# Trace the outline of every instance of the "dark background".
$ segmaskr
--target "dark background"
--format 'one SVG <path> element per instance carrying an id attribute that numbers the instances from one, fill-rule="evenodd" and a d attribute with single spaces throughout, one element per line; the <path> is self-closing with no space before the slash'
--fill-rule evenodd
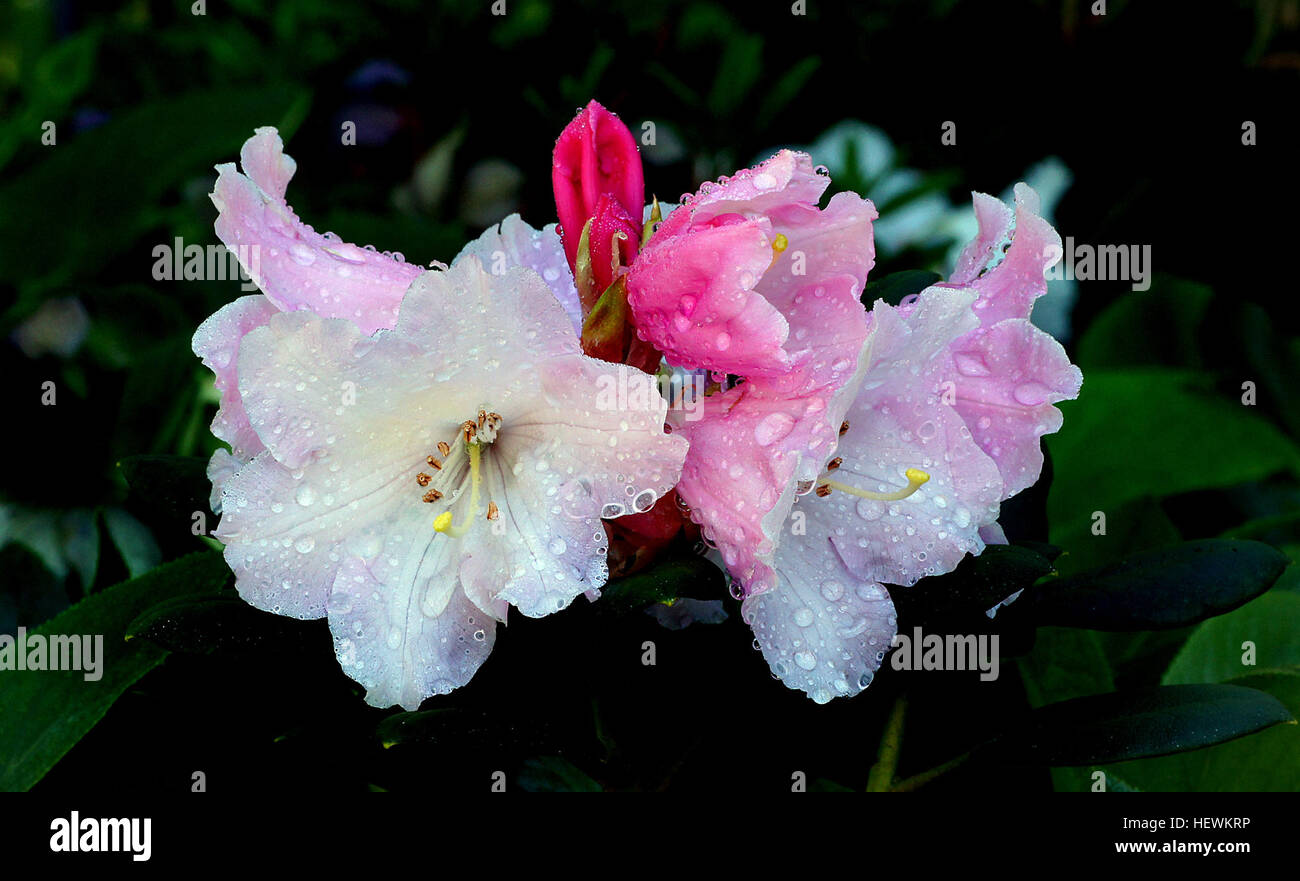
<path id="1" fill-rule="evenodd" d="M 800 18 L 783 2 L 742 3 L 509 0 L 505 17 L 492 17 L 489 3 L 210 2 L 200 18 L 183 2 L 17 2 L 0 13 L 0 304 L 5 338 L 0 369 L 10 390 L 59 379 L 72 406 L 46 408 L 27 393 L 9 411 L 0 497 L 7 505 L 55 513 L 123 505 L 150 530 L 163 560 L 202 548 L 184 516 L 202 485 L 172 504 L 129 491 L 117 462 L 141 454 L 205 457 L 212 450 L 202 372 L 187 343 L 199 321 L 240 293 L 235 282 L 153 282 L 151 248 L 174 238 L 212 243 L 211 165 L 232 160 L 254 125 L 278 124 L 299 167 L 288 200 L 308 224 L 424 262 L 449 259 L 483 228 L 484 187 L 501 187 L 505 206 L 537 227 L 554 220 L 548 164 L 554 139 L 579 106 L 594 96 L 637 128 L 649 119 L 674 130 L 682 155 L 647 152 L 647 190 L 668 201 L 783 144 L 808 144 L 841 119 L 859 119 L 887 131 L 905 161 L 958 204 L 972 188 L 997 194 L 1043 156 L 1060 156 L 1075 178 L 1056 212 L 1056 228 L 1082 242 L 1150 244 L 1157 273 L 1206 285 L 1214 293 L 1189 338 L 1180 337 L 1176 284 L 1161 313 L 1135 329 L 1156 364 L 1184 358 L 1187 340 L 1202 378 L 1229 396 L 1245 376 L 1278 376 L 1259 414 L 1296 438 L 1294 231 L 1297 72 L 1300 68 L 1296 2 L 1181 3 L 1113 2 L 1097 17 L 1084 1 L 827 3 L 811 0 Z M 893 698 L 906 688 L 911 708 L 900 774 L 916 773 L 959 754 L 1030 703 L 1009 657 L 997 684 L 975 688 L 971 674 L 904 677 L 886 669 L 864 695 L 819 707 L 773 680 L 730 599 L 727 623 L 669 632 L 639 610 L 607 610 L 581 602 L 553 620 L 513 619 L 472 684 L 440 700 L 413 742 L 382 748 L 381 719 L 335 665 L 325 622 L 291 622 L 252 612 L 248 643 L 176 652 L 126 694 L 39 786 L 47 791 L 118 786 L 183 791 L 201 769 L 211 791 L 485 788 L 495 769 L 528 786 L 532 758 L 560 755 L 607 788 L 783 790 L 793 772 L 861 789 Z M 129 575 L 105 532 L 90 580 L 54 570 L 19 539 L 0 548 L 4 624 L 35 625 L 67 604 Z M 1177 538 L 1210 536 L 1294 502 L 1294 478 L 1254 486 L 1172 493 L 1158 502 Z M 11 335 L 48 300 L 75 297 L 90 317 L 86 342 L 71 356 L 24 354 Z M 932 786 L 1046 790 L 1054 784 L 1047 768 L 1003 767 L 962 769 Z M 1012 503 L 1007 522 L 1011 539 L 1048 540 L 1042 491 Z M 407 197 L 417 163 L 451 137 L 441 199 Z M 1074 339 L 1129 288 L 1122 281 L 1080 285 Z M 976 616 L 964 628 L 1002 628 L 1005 652 L 1029 652 L 1034 634 Z M 872 277 L 932 264 L 936 253 L 907 252 L 880 263 Z M 1129 678 L 1157 681 L 1174 644 Z M 362 135 L 356 146 L 340 145 L 339 124 L 352 119 Z M 720 580 L 682 589 L 690 596 L 722 598 Z M 41 121 L 58 123 L 58 147 L 40 145 Z M 639 663 L 644 639 L 657 642 L 658 665 Z M 957 146 L 940 144 L 942 121 L 957 122 Z M 517 178 L 478 166 L 486 158 L 509 162 Z M 1256 122 L 1258 146 L 1241 145 L 1242 121 Z"/>

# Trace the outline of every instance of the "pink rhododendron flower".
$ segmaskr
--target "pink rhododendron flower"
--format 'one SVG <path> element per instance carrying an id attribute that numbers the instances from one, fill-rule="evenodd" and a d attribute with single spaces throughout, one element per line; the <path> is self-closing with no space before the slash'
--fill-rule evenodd
<path id="1" fill-rule="evenodd" d="M 851 398 L 839 391 L 856 373 L 869 324 L 859 299 L 875 257 L 870 227 L 877 214 L 870 202 L 852 193 L 838 193 L 823 210 L 816 204 L 829 183 L 806 155 L 783 150 L 765 162 L 717 184 L 707 184 L 669 215 L 641 252 L 628 276 L 628 299 L 639 330 L 677 366 L 742 376 L 747 381 L 703 402 L 704 419 L 682 422 L 676 429 L 706 449 L 730 451 L 721 457 L 704 452 L 687 456 L 681 495 L 708 539 L 717 544 L 730 571 L 752 592 L 772 586 L 770 524 L 764 524 L 786 485 L 811 484 L 834 449 L 840 423 Z"/>
<path id="2" fill-rule="evenodd" d="M 548 615 L 605 583 L 607 542 L 601 519 L 649 509 L 677 481 L 687 442 L 664 432 L 665 402 L 646 395 L 644 408 L 603 406 L 600 389 L 648 379 L 636 370 L 582 356 L 572 318 L 545 280 L 547 234 L 523 229 L 515 218 L 477 243 L 505 253 L 502 272 L 490 272 L 472 251 L 442 271 L 420 272 L 391 300 L 406 264 L 359 262 L 332 237 L 317 243 L 321 264 L 262 260 L 263 297 L 243 297 L 207 321 L 195 336 L 195 349 L 217 372 L 224 399 L 213 430 L 238 446 L 213 460 L 223 516 L 217 530 L 241 596 L 257 607 L 299 618 L 327 617 L 343 670 L 366 687 L 368 703 L 416 708 L 423 699 L 466 683 L 486 657 L 510 604 L 528 616 Z M 267 212 L 291 216 L 282 196 L 292 166 L 273 131 L 263 129 L 244 148 L 245 177 L 224 166 L 218 183 L 219 231 L 267 251 L 316 241 L 305 228 L 266 224 Z M 330 286 L 339 266 L 350 269 L 338 294 Z"/>
<path id="3" fill-rule="evenodd" d="M 1027 321 L 1032 301 L 1045 291 L 1044 271 L 1059 255 L 1059 236 L 1036 215 L 1033 191 L 1018 187 L 1015 231 L 1010 230 L 1011 211 L 985 196 L 975 196 L 982 227 L 948 284 L 935 285 L 898 308 L 878 301 L 869 314 L 853 308 L 870 264 L 869 226 L 856 232 L 848 219 L 868 213 L 844 204 L 829 234 L 817 235 L 805 272 L 825 282 L 810 289 L 804 276 L 780 274 L 786 297 L 769 287 L 763 250 L 775 236 L 761 225 L 765 217 L 787 238 L 771 268 L 802 247 L 798 229 L 780 228 L 778 217 L 812 217 L 822 187 L 803 189 L 797 174 L 769 174 L 778 157 L 700 194 L 662 226 L 629 273 L 629 300 L 641 330 L 677 365 L 741 375 L 746 381 L 705 400 L 702 419 L 678 426 L 692 443 L 677 491 L 721 553 L 743 603 L 742 611 L 775 675 L 820 703 L 867 687 L 894 637 L 896 621 L 884 584 L 910 585 L 925 575 L 941 574 L 1001 535 L 995 523 L 1001 501 L 1034 482 L 1042 465 L 1037 439 L 1061 425 L 1053 402 L 1076 396 L 1082 379 L 1057 342 Z M 1008 232 L 1011 247 L 997 266 L 989 268 Z M 783 204 L 788 189 L 798 210 Z M 807 162 L 787 153 L 796 169 Z"/>

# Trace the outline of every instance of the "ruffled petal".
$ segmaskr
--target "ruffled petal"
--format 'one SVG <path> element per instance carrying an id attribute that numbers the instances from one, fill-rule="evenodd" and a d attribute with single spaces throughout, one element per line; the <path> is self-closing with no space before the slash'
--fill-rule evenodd
<path id="1" fill-rule="evenodd" d="M 975 192 L 972 196 L 978 228 L 977 236 L 966 245 L 958 257 L 954 270 L 949 279 L 950 284 L 966 284 L 977 278 L 982 271 L 1001 256 L 1001 246 L 1008 241 L 1014 216 L 1013 210 L 1000 200 L 987 194 Z"/>
<path id="2" fill-rule="evenodd" d="M 794 204 L 773 219 L 775 233 L 786 236 L 786 246 L 755 289 L 785 317 L 791 330 L 784 346 L 790 358 L 792 370 L 763 384 L 768 391 L 799 395 L 842 386 L 852 373 L 868 329 L 868 318 L 859 301 L 874 259 L 872 224 L 877 215 L 873 204 L 853 194 L 839 192 L 822 211 L 808 204 Z"/>
<path id="3" fill-rule="evenodd" d="M 973 306 L 982 326 L 986 327 L 1009 318 L 1029 318 L 1035 299 L 1046 293 L 1045 271 L 1061 258 L 1061 239 L 1055 230 L 1038 214 L 1038 195 L 1022 182 L 1015 185 L 1015 224 L 1013 232 L 1006 229 L 1007 208 L 995 209 L 989 202 L 1003 203 L 982 193 L 974 196 L 980 231 L 974 241 L 966 247 L 950 283 L 966 284 L 979 295 Z M 992 251 L 994 260 L 997 256 L 996 244 L 1010 235 L 1010 245 L 999 263 L 972 277 L 978 258 Z"/>
<path id="4" fill-rule="evenodd" d="M 423 270 L 419 266 L 315 232 L 311 227 L 301 222 L 285 200 L 286 187 L 295 169 L 294 161 L 283 153 L 283 141 L 273 127 L 261 127 L 241 150 L 242 175 L 231 162 L 217 166 L 218 178 L 211 197 L 219 212 L 215 227 L 218 237 L 236 254 L 247 273 L 277 308 L 286 311 L 309 309 L 322 316 L 354 320 L 366 333 L 393 325 L 405 289 Z"/>
<path id="5" fill-rule="evenodd" d="M 209 461 L 206 471 L 206 475 L 212 486 L 209 497 L 209 508 L 213 513 L 220 514 L 222 510 L 222 495 L 225 484 L 233 474 L 237 472 L 246 463 L 237 458 L 228 450 L 223 447 L 215 451 Z"/>
<path id="6" fill-rule="evenodd" d="M 955 568 L 965 554 L 983 551 L 979 528 L 996 520 L 1003 485 L 995 463 L 979 448 L 953 404 L 948 347 L 977 321 L 969 309 L 975 293 L 930 287 L 909 307 L 895 308 L 878 301 L 873 310 L 873 331 L 868 343 L 870 361 L 862 388 L 846 414 L 849 427 L 836 452 L 844 464 L 831 475 L 834 480 L 862 490 L 886 494 L 907 487 L 906 470 L 914 468 L 928 472 L 930 480 L 908 497 L 894 501 L 880 501 L 833 490 L 827 498 L 811 500 L 810 505 L 828 505 L 835 513 L 831 539 L 850 570 L 864 579 L 908 586 L 926 575 L 941 574 Z"/>
<path id="7" fill-rule="evenodd" d="M 996 462 L 1004 482 L 1003 498 L 1011 497 L 1036 482 L 1044 464 L 1039 438 L 1060 429 L 1064 418 L 1053 403 L 1077 397 L 1083 376 L 1057 341 L 1025 319 L 1009 319 L 961 339 L 954 347 L 956 407 L 980 448 Z"/>
<path id="8" fill-rule="evenodd" d="M 973 194 L 980 232 L 963 251 L 949 283 L 978 295 L 972 307 L 981 325 L 955 341 L 951 347 L 957 396 L 956 407 L 982 450 L 996 461 L 1004 483 L 1003 498 L 1009 498 L 1037 481 L 1043 462 L 1039 438 L 1060 428 L 1063 418 L 1053 403 L 1078 396 L 1083 378 L 1058 342 L 1028 321 L 1035 300 L 1046 292 L 1045 272 L 1060 256 L 1060 236 L 1037 213 L 1038 195 L 1023 183 L 1015 186 L 1014 226 L 1012 209 L 990 195 Z"/>
<path id="9" fill-rule="evenodd" d="M 237 365 L 241 343 L 250 331 L 266 325 L 278 309 L 262 294 L 240 298 L 224 306 L 201 324 L 192 339 L 192 349 L 215 375 L 215 384 L 221 395 L 220 405 L 211 426 L 214 436 L 230 444 L 236 458 L 246 462 L 263 449 L 263 444 L 250 425 L 239 390 Z"/>

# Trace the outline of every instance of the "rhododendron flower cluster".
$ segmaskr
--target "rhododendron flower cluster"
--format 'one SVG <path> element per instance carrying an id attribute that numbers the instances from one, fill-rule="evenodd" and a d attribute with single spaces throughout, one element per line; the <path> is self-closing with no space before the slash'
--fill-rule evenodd
<path id="1" fill-rule="evenodd" d="M 809 155 L 787 150 L 682 197 L 680 206 L 645 205 L 645 180 L 634 138 L 617 117 L 592 101 L 560 135 L 551 164 L 559 223 L 536 230 L 514 214 L 466 246 L 450 265 L 430 270 L 312 231 L 284 201 L 293 168 L 274 129 L 259 129 L 234 165 L 219 166 L 217 233 L 231 249 L 258 248 L 258 295 L 234 301 L 201 326 L 193 343 L 223 393 L 213 432 L 229 445 L 209 466 L 221 540 L 241 595 L 259 608 L 303 618 L 328 617 L 340 663 L 375 705 L 411 707 L 467 682 L 486 657 L 510 606 L 533 617 L 562 609 L 582 592 L 594 599 L 608 576 L 611 540 L 639 567 L 687 525 L 716 550 L 774 676 L 820 703 L 870 684 L 897 630 L 888 586 L 905 588 L 1005 539 L 997 523 L 1001 502 L 1036 482 L 1043 463 L 1038 439 L 1062 425 L 1054 403 L 1078 395 L 1082 378 L 1059 344 L 1028 320 L 1060 240 L 1038 213 L 1035 194 L 1021 184 L 1014 208 L 979 193 L 974 198 L 980 229 L 948 278 L 895 305 L 860 301 L 874 261 L 872 202 L 844 191 L 821 203 L 831 180 Z M 657 395 L 619 397 L 647 405 L 611 407 L 599 394 L 611 384 L 650 383 L 656 371 L 708 376 L 708 392 L 684 419 Z"/>

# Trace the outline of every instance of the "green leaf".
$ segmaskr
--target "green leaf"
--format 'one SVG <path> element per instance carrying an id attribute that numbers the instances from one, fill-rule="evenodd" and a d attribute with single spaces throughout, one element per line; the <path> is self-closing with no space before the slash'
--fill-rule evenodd
<path id="1" fill-rule="evenodd" d="M 121 556 L 132 578 L 139 577 L 158 565 L 161 560 L 161 552 L 151 532 L 137 519 L 125 510 L 117 507 L 110 507 L 103 510 L 103 518 L 110 537 Z"/>
<path id="2" fill-rule="evenodd" d="M 755 117 L 755 127 L 760 130 L 764 129 L 786 106 L 803 92 L 808 82 L 820 67 L 821 59 L 817 56 L 809 56 L 796 63 L 773 85 L 765 91 L 763 101 Z"/>
<path id="3" fill-rule="evenodd" d="M 1300 472 L 1300 453 L 1287 437 L 1235 399 L 1212 394 L 1199 379 L 1183 371 L 1154 368 L 1131 368 L 1122 370 L 1093 370 L 1085 376 L 1084 389 L 1078 400 L 1060 403 L 1067 429 L 1047 439 L 1055 466 L 1054 484 L 1047 504 L 1053 542 L 1069 550 L 1063 538 L 1089 526 L 1096 510 L 1109 515 L 1127 501 L 1255 481 L 1281 471 Z"/>
<path id="4" fill-rule="evenodd" d="M 0 678 L 0 754 L 6 757 L 0 771 L 0 791 L 26 790 L 35 784 L 98 722 L 120 695 L 166 656 L 165 651 L 148 642 L 126 639 L 127 626 L 145 607 L 181 593 L 216 592 L 231 575 L 220 554 L 204 551 L 162 566 L 145 575 L 95 593 L 33 631 L 45 637 L 56 634 L 102 636 L 102 655 L 99 659 L 100 680 L 87 682 L 82 671 L 6 671 Z"/>
<path id="5" fill-rule="evenodd" d="M 152 206 L 181 182 L 196 175 L 211 176 L 214 163 L 234 160 L 240 145 L 257 127 L 285 120 L 305 96 L 296 88 L 274 85 L 252 90 L 243 87 L 191 93 L 139 106 L 50 150 L 47 158 L 31 170 L 0 187 L 0 276 L 12 284 L 32 281 L 49 286 L 79 273 L 88 275 L 112 257 L 118 256 L 152 224 Z"/>
<path id="6" fill-rule="evenodd" d="M 1285 706 L 1270 694 L 1251 688 L 1220 684 L 1166 686 L 1082 697 L 1044 706 L 1030 712 L 1017 726 L 973 751 L 982 760 L 1008 763 L 1065 766 L 1089 765 L 1183 752 L 1229 741 L 1294 719 Z"/>
<path id="7" fill-rule="evenodd" d="M 880 299 L 891 305 L 897 306 L 905 297 L 919 293 L 934 284 L 943 280 L 942 276 L 935 272 L 920 270 L 905 270 L 886 275 L 882 277 L 868 281 L 860 300 L 869 308 L 876 300 Z"/>
<path id="8" fill-rule="evenodd" d="M 1251 736 L 1190 753 L 1140 760 L 1104 767 L 1108 780 L 1108 788 L 1115 788 L 1109 783 L 1117 775 L 1146 791 L 1214 792 L 1219 791 L 1300 791 L 1300 728 L 1295 725 L 1279 725 Z M 1267 691 L 1282 702 L 1293 716 L 1300 716 L 1300 673 L 1273 672 L 1250 675 L 1231 680 L 1231 684 Z"/>
<path id="9" fill-rule="evenodd" d="M 1262 596 L 1230 614 L 1206 621 L 1195 630 L 1171 663 L 1162 681 L 1167 685 L 1203 682 L 1219 682 L 1268 670 L 1300 669 L 1300 594 L 1288 591 L 1273 591 Z M 1243 662 L 1247 652 L 1244 643 L 1253 645 L 1253 666 Z"/>
<path id="10" fill-rule="evenodd" d="M 681 596 L 711 597 L 724 595 L 724 576 L 718 567 L 703 557 L 693 554 L 684 553 L 678 556 L 662 558 L 646 569 L 621 578 L 611 580 L 602 591 L 602 598 L 595 608 L 602 613 L 639 610 L 653 603 L 671 600 Z"/>
<path id="11" fill-rule="evenodd" d="M 967 556 L 954 571 L 940 576 L 924 578 L 911 588 L 897 591 L 893 597 L 899 615 L 920 620 L 933 616 L 953 612 L 978 612 L 987 610 L 1018 591 L 1029 587 L 1040 578 L 1053 572 L 1052 563 L 1036 550 L 1018 545 L 990 545 L 979 556 Z"/>
<path id="12" fill-rule="evenodd" d="M 1145 365 L 1156 366 L 1201 367 L 1203 359 L 1197 333 L 1213 294 L 1204 286 L 1165 277 L 1158 277 L 1149 291 L 1128 293 L 1116 300 L 1094 320 L 1079 341 L 1076 361 L 1084 371 L 1086 383 L 1091 369 Z"/>
<path id="13" fill-rule="evenodd" d="M 245 650 L 266 646 L 280 652 L 325 648 L 329 642 L 323 635 L 319 641 L 311 639 L 315 627 L 311 624 L 258 610 L 230 591 L 218 594 L 198 593 L 173 597 L 147 608 L 127 626 L 127 637 L 146 639 L 170 651 L 190 654 Z"/>
<path id="14" fill-rule="evenodd" d="M 728 119 L 743 102 L 757 81 L 762 68 L 763 37 L 759 35 L 733 32 L 727 38 L 707 100 L 707 106 L 716 119 Z"/>
<path id="15" fill-rule="evenodd" d="M 1037 623 L 1113 631 L 1169 629 L 1188 626 L 1237 608 L 1271 588 L 1288 564 L 1286 556 L 1265 543 L 1210 538 L 1134 555 L 1122 562 L 1041 585 L 1029 593 L 1015 606 L 1014 615 L 1025 615 Z"/>
<path id="16" fill-rule="evenodd" d="M 1112 691 L 1114 687 L 1109 662 L 1096 632 L 1085 630 L 1044 627 L 1040 630 L 1032 652 L 1018 661 L 1030 704 L 1035 707 L 1066 699 Z"/>
<path id="17" fill-rule="evenodd" d="M 140 455 L 123 458 L 118 465 L 129 487 L 129 502 L 134 506 L 149 510 L 174 521 L 178 527 L 190 528 L 194 512 L 208 512 L 208 498 L 212 487 L 206 476 L 206 461 L 202 458 L 165 455 Z"/>
<path id="18" fill-rule="evenodd" d="M 522 790 L 532 792 L 603 792 L 600 784 L 572 763 L 561 757 L 549 756 L 525 760 L 516 781 Z"/>
<path id="19" fill-rule="evenodd" d="M 440 707 L 429 710 L 395 713 L 385 718 L 376 728 L 376 737 L 385 749 L 400 745 L 428 745 L 452 753 L 463 749 L 485 750 L 512 750 L 527 747 L 553 748 L 554 736 L 548 722 L 531 719 L 521 720 L 512 718 L 507 710 L 499 709 L 493 712 L 455 707 Z"/>

